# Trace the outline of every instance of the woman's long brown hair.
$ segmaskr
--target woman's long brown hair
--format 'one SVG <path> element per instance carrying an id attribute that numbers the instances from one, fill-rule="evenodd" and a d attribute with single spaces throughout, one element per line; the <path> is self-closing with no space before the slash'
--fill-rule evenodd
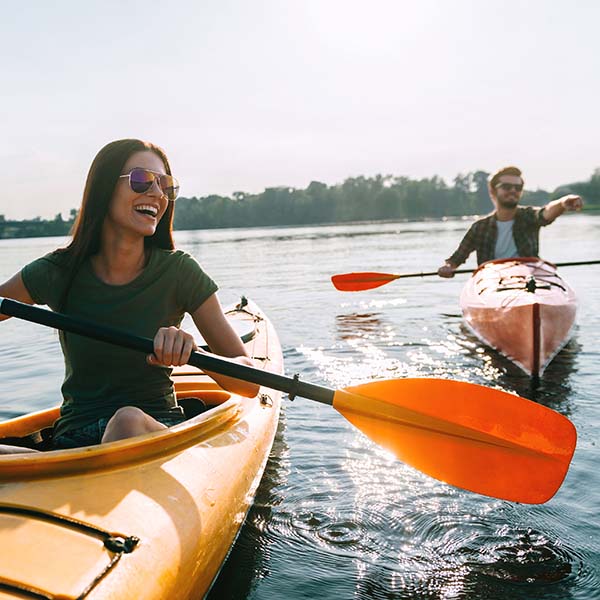
<path id="1" fill-rule="evenodd" d="M 168 160 L 164 151 L 156 145 L 136 139 L 123 139 L 109 143 L 100 150 L 92 162 L 87 178 L 80 209 L 72 229 L 72 241 L 64 248 L 57 251 L 65 256 L 66 266 L 69 270 L 67 284 L 61 296 L 60 310 L 64 309 L 70 288 L 79 269 L 87 258 L 100 251 L 102 227 L 116 186 L 123 168 L 130 156 L 138 152 L 149 151 L 154 153 L 162 160 L 167 174 L 172 175 Z M 174 202 L 169 202 L 165 213 L 161 219 L 154 234 L 144 239 L 145 247 L 154 247 L 166 249 L 174 249 L 172 233 Z"/>

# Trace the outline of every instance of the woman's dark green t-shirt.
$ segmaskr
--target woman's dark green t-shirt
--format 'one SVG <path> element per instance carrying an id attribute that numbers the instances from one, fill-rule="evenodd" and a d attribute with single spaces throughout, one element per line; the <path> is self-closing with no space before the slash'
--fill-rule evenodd
<path id="1" fill-rule="evenodd" d="M 115 286 L 104 283 L 94 274 L 90 261 L 86 261 L 75 276 L 62 312 L 124 330 L 137 335 L 152 339 L 160 327 L 179 326 L 185 313 L 192 313 L 217 290 L 216 284 L 201 268 L 197 261 L 185 252 L 155 249 L 151 251 L 147 265 L 141 274 L 128 284 Z M 170 376 L 172 369 L 147 365 L 145 354 L 61 331 L 60 340 L 65 362 L 65 377 L 62 387 L 63 401 L 60 418 L 55 425 L 55 436 L 88 425 L 100 418 L 108 418 L 121 406 L 137 406 L 154 417 L 165 416 L 176 404 L 172 382 Z M 57 311 L 70 273 L 65 266 L 64 253 L 53 252 L 25 266 L 21 273 L 25 285 L 35 304 L 45 304 Z"/>

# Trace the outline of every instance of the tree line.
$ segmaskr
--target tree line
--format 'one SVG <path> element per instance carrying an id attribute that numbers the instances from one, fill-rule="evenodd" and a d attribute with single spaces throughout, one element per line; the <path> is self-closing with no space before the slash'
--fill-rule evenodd
<path id="1" fill-rule="evenodd" d="M 304 190 L 287 187 L 268 188 L 257 194 L 234 192 L 231 197 L 212 195 L 203 197 L 179 198 L 176 203 L 174 228 L 178 230 L 267 226 L 306 225 L 312 224 L 386 220 L 413 220 L 470 215 L 487 214 L 492 208 L 487 189 L 488 174 L 485 170 L 456 175 L 450 186 L 439 176 L 420 179 L 387 175 L 348 178 L 343 183 L 331 186 L 313 180 Z M 59 236 L 69 234 L 78 210 L 72 209 L 67 220 L 58 214 L 51 220 L 44 220 L 38 217 L 30 220 L 8 220 L 0 214 L 0 238 Z M 522 203 L 539 206 L 566 193 L 575 193 L 584 197 L 587 207 L 600 207 L 600 167 L 588 180 L 560 186 L 551 193 L 541 189 L 525 191 Z"/>

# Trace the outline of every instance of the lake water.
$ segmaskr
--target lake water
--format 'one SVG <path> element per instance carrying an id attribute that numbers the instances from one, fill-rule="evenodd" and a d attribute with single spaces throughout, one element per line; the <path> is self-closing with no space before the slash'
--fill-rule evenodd
<path id="1" fill-rule="evenodd" d="M 438 482 L 394 460 L 330 408 L 303 399 L 285 400 L 278 435 L 253 509 L 209 598 L 272 600 L 309 598 L 336 599 L 600 599 L 600 372 L 600 265 L 563 268 L 562 273 L 578 294 L 580 304 L 576 334 L 535 386 L 510 363 L 483 347 L 464 329 L 457 300 L 467 274 L 447 281 L 434 277 L 399 280 L 373 291 L 341 294 L 330 283 L 331 274 L 353 271 L 419 272 L 435 270 L 457 245 L 470 220 L 401 223 L 373 223 L 332 226 L 176 232 L 177 246 L 193 254 L 220 285 L 223 303 L 247 294 L 260 304 L 274 322 L 282 342 L 287 374 L 299 374 L 302 380 L 337 388 L 375 378 L 435 376 L 498 387 L 545 404 L 569 417 L 578 428 L 578 446 L 566 480 L 556 496 L 543 506 L 532 506 L 485 498 Z M 55 331 L 12 319 L 2 324 L 0 420 L 58 403 L 63 366 Z M 600 259 L 600 215 L 566 215 L 541 232 L 542 255 L 552 262 Z M 0 240 L 0 278 L 6 279 L 29 261 L 64 243 L 60 238 Z"/>

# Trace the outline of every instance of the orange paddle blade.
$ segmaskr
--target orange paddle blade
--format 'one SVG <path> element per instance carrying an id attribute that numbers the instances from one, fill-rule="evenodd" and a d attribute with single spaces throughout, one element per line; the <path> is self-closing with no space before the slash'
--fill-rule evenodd
<path id="1" fill-rule="evenodd" d="M 354 273 L 349 273 L 333 275 L 331 278 L 333 284 L 339 291 L 362 291 L 379 287 L 401 277 L 395 274 L 371 272 L 356 272 Z"/>
<path id="2" fill-rule="evenodd" d="M 576 445 L 576 429 L 567 418 L 541 405 L 509 393 L 474 384 L 450 380 L 422 378 L 377 381 L 336 391 L 333 406 L 353 424 L 378 444 L 388 449 L 404 462 L 431 476 L 454 486 L 496 498 L 531 504 L 544 503 L 556 493 L 565 477 Z"/>

